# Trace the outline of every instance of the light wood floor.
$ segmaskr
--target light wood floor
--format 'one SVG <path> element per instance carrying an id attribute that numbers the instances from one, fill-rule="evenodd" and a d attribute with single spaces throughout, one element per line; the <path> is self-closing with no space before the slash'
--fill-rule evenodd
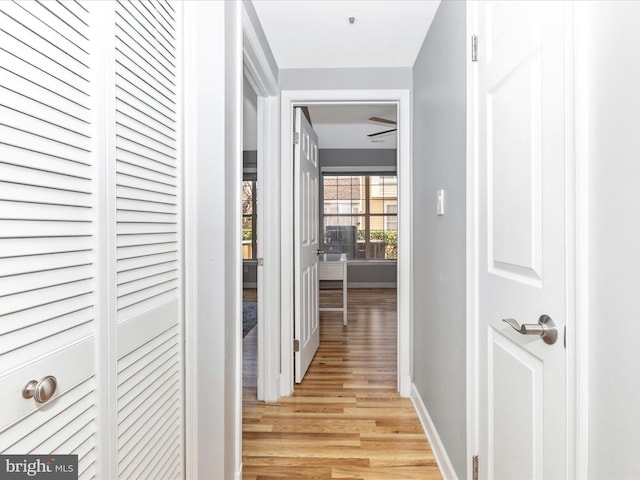
<path id="1" fill-rule="evenodd" d="M 360 480 L 440 479 L 441 475 L 410 400 L 399 397 L 396 388 L 396 291 L 391 289 L 351 289 L 349 293 L 348 326 L 342 327 L 342 313 L 322 312 L 320 347 L 302 383 L 296 386 L 294 395 L 274 404 L 256 402 L 255 371 L 255 357 L 256 329 L 245 338 L 245 367 L 243 415 L 243 480 L 293 479 L 297 480 L 344 479 Z"/>

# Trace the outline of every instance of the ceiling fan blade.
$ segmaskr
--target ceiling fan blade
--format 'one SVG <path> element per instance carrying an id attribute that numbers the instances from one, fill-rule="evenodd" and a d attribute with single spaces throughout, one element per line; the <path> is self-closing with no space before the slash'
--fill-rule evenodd
<path id="1" fill-rule="evenodd" d="M 369 120 L 372 121 L 394 125 L 398 124 L 397 123 L 396 121 L 382 118 L 373 116 L 375 117 L 370 117 Z"/>
<path id="2" fill-rule="evenodd" d="M 369 137 L 373 137 L 397 131 L 397 129 L 391 129 L 389 130 L 388 130 L 366 135 Z"/>

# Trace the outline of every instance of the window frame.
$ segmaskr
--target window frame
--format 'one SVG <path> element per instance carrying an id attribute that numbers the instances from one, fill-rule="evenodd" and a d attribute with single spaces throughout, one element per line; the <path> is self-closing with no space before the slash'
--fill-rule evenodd
<path id="1" fill-rule="evenodd" d="M 326 234 L 325 217 L 346 218 L 360 217 L 364 219 L 364 248 L 365 254 L 364 258 L 359 257 L 349 258 L 349 261 L 361 262 L 395 262 L 398 258 L 386 258 L 372 257 L 371 230 L 371 221 L 372 217 L 383 218 L 383 230 L 387 231 L 387 222 L 389 217 L 395 217 L 396 230 L 394 230 L 397 235 L 398 201 L 397 190 L 395 198 L 396 213 L 387 213 L 383 206 L 383 212 L 377 213 L 371 213 L 371 192 L 372 188 L 371 181 L 371 177 L 393 177 L 396 182 L 396 190 L 397 188 L 397 173 L 393 171 L 369 172 L 351 171 L 335 171 L 322 169 L 321 173 L 320 212 L 319 216 L 321 237 L 320 242 L 321 249 L 326 250 L 325 238 Z M 364 179 L 364 211 L 360 212 L 340 213 L 333 213 L 325 214 L 324 204 L 325 200 L 325 177 L 350 177 Z M 335 200 L 336 205 L 340 202 L 340 198 Z M 358 241 L 356 237 L 356 246 Z"/>

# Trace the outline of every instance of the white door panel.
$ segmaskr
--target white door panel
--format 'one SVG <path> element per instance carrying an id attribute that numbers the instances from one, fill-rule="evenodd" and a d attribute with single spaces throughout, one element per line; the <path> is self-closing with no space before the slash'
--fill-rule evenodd
<path id="1" fill-rule="evenodd" d="M 98 414 L 96 374 L 97 342 L 96 294 L 97 222 L 94 140 L 91 126 L 94 121 L 91 60 L 91 13 L 77 4 L 3 2 L 0 6 L 0 42 L 2 46 L 0 88 L 2 126 L 0 135 L 0 316 L 0 453 L 13 454 L 77 453 L 79 457 L 79 478 L 92 478 L 96 473 Z M 22 392 L 29 380 L 38 381 L 48 376 L 56 377 L 57 387 L 49 402 L 37 404 L 33 398 L 24 398 Z"/>
<path id="2" fill-rule="evenodd" d="M 295 255 L 296 275 L 295 282 L 296 296 L 294 336 L 299 343 L 299 352 L 294 353 L 295 367 L 295 382 L 301 382 L 319 346 L 318 279 L 318 262 L 317 251 L 319 247 L 318 231 L 319 205 L 319 181 L 318 138 L 300 108 L 296 108 L 296 131 L 299 135 L 299 141 L 294 150 L 295 192 L 296 203 L 295 216 L 298 227 L 296 229 Z"/>
<path id="3" fill-rule="evenodd" d="M 184 394 L 182 375 L 183 368 L 180 259 L 181 255 L 180 175 L 181 165 L 178 149 L 178 61 L 176 12 L 172 3 L 133 2 L 119 2 L 115 5 L 116 49 L 115 59 L 116 85 L 115 111 L 116 191 L 117 402 L 118 473 L 121 478 L 181 478 L 184 472 L 183 413 L 181 400 Z"/>
<path id="4" fill-rule="evenodd" d="M 563 337 L 567 306 L 566 291 L 567 272 L 566 249 L 566 193 L 565 104 L 563 5 L 559 2 L 483 2 L 477 4 L 479 49 L 478 73 L 479 263 L 478 267 L 480 383 L 480 476 L 488 478 L 564 478 L 567 471 L 567 409 L 566 360 Z M 539 336 L 522 335 L 501 320 L 513 317 L 520 324 L 536 324 L 542 313 L 551 316 L 559 331 L 557 343 L 548 346 Z"/>

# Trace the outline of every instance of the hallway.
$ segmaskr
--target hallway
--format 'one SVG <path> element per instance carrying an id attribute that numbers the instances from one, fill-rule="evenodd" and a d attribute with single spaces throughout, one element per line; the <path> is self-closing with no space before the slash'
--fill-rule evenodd
<path id="1" fill-rule="evenodd" d="M 273 478 L 320 479 L 344 478 L 357 479 L 435 479 L 441 476 L 410 400 L 399 396 L 396 390 L 396 289 L 351 289 L 349 293 L 349 325 L 343 328 L 341 313 L 321 312 L 321 345 L 302 383 L 296 386 L 294 395 L 274 404 L 256 403 L 254 376 L 250 371 L 244 371 L 243 436 L 243 479 L 250 480 Z M 255 368 L 255 363 L 245 356 L 245 369 Z M 255 342 L 255 329 L 245 338 L 245 342 Z"/>

